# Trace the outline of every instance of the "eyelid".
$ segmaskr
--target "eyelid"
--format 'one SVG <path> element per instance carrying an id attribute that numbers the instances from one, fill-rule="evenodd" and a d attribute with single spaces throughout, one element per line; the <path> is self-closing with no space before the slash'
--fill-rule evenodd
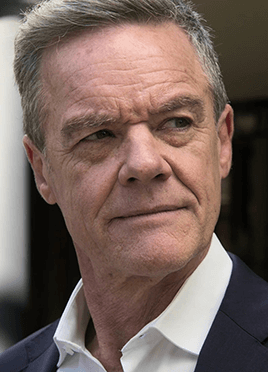
<path id="1" fill-rule="evenodd" d="M 180 130 L 185 130 L 194 123 L 194 119 L 188 116 L 181 115 L 179 116 L 180 115 L 176 116 L 166 119 L 161 127 L 162 128 L 163 128 L 167 125 L 166 124 L 174 120 L 185 120 L 186 123 L 187 124 L 181 127 L 178 126 L 177 129 Z"/>
<path id="2" fill-rule="evenodd" d="M 112 131 L 108 129 L 102 129 L 98 130 L 82 138 L 79 142 L 87 141 L 91 142 L 90 141 L 94 142 L 92 141 L 97 141 L 103 139 L 107 137 L 114 137 L 114 135 Z M 109 135 L 105 135 L 103 138 L 89 139 L 89 138 L 94 136 L 95 134 L 96 136 L 101 133 L 105 133 L 105 132 Z"/>

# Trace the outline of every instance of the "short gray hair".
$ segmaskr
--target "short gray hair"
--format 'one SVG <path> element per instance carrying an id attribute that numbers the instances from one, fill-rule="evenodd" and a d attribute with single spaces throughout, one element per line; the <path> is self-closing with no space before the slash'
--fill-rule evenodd
<path id="1" fill-rule="evenodd" d="M 223 83 L 217 55 L 214 49 L 211 37 L 210 30 L 206 27 L 202 18 L 194 9 L 193 5 L 190 1 L 178 0 L 46 0 L 37 5 L 30 11 L 26 12 L 15 41 L 15 53 L 14 70 L 21 97 L 23 112 L 24 131 L 30 138 L 40 151 L 44 151 L 45 145 L 45 137 L 43 125 L 46 119 L 47 109 L 40 74 L 40 64 L 43 50 L 55 39 L 60 40 L 72 33 L 86 29 L 96 29 L 126 23 L 153 23 L 158 24 L 168 21 L 174 22 L 185 31 L 196 51 L 205 74 L 213 97 L 215 122 L 217 122 L 228 100 L 225 88 Z"/>

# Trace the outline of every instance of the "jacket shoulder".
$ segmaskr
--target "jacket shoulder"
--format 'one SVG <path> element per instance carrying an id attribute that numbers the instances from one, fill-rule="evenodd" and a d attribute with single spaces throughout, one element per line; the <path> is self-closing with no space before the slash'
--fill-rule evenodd
<path id="1" fill-rule="evenodd" d="M 221 306 L 220 310 L 230 317 L 251 335 L 262 342 L 267 339 L 268 335 L 268 283 L 258 276 L 247 267 L 237 256 L 230 254 L 233 261 L 233 270 L 229 286 L 228 286 L 225 297 Z"/>
<path id="2" fill-rule="evenodd" d="M 267 345 L 268 335 L 268 284 L 249 269 L 239 258 L 234 255 L 230 254 L 233 264 L 233 271 L 224 298 L 200 353 L 195 372 L 204 372 L 208 371 L 219 372 L 268 372 L 268 349 Z"/>
<path id="3" fill-rule="evenodd" d="M 41 329 L 24 339 L 5 351 L 0 355 L 0 371 L 7 372 L 21 372 L 25 371 L 28 366 L 42 356 L 48 349 L 52 347 L 54 351 L 55 356 L 57 356 L 57 351 L 53 341 L 53 337 L 57 327 L 59 320 Z"/>

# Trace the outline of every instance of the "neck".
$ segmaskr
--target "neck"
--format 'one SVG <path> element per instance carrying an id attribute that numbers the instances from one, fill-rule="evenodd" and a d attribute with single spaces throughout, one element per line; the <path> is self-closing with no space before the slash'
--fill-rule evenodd
<path id="1" fill-rule="evenodd" d="M 161 314 L 171 302 L 185 281 L 195 269 L 204 257 L 200 258 L 198 264 L 191 262 L 184 269 L 159 278 L 155 278 L 134 276 L 126 278 L 121 277 L 118 275 L 111 276 L 99 275 L 97 279 L 91 264 L 90 260 L 85 257 L 81 257 L 81 253 L 77 252 L 81 272 L 83 279 L 85 295 L 92 321 L 89 325 L 86 336 L 86 346 L 93 355 L 103 364 L 107 371 L 121 371 L 122 369 L 120 362 L 121 354 L 121 350 L 125 344 L 147 324 Z"/>

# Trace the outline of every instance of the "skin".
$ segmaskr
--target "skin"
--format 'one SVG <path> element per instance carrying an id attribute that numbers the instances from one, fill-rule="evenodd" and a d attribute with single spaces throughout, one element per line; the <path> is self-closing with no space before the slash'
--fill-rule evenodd
<path id="1" fill-rule="evenodd" d="M 47 48 L 42 58 L 42 74 L 49 110 L 48 120 L 44 126 L 46 138 L 46 155 L 40 153 L 28 137 L 24 137 L 24 144 L 35 174 L 37 187 L 45 200 L 51 204 L 58 203 L 74 243 L 84 283 L 85 296 L 94 324 L 95 331 L 87 329 L 86 346 L 103 364 L 108 371 L 121 371 L 119 351 L 130 338 L 165 309 L 186 279 L 202 261 L 208 251 L 220 208 L 221 179 L 228 175 L 231 164 L 231 140 L 233 132 L 233 115 L 231 107 L 227 105 L 218 122 L 214 121 L 212 100 L 206 78 L 193 48 L 183 31 L 171 22 L 160 25 L 128 25 L 116 26 L 92 33 L 87 31 L 62 40 L 59 44 Z"/>

